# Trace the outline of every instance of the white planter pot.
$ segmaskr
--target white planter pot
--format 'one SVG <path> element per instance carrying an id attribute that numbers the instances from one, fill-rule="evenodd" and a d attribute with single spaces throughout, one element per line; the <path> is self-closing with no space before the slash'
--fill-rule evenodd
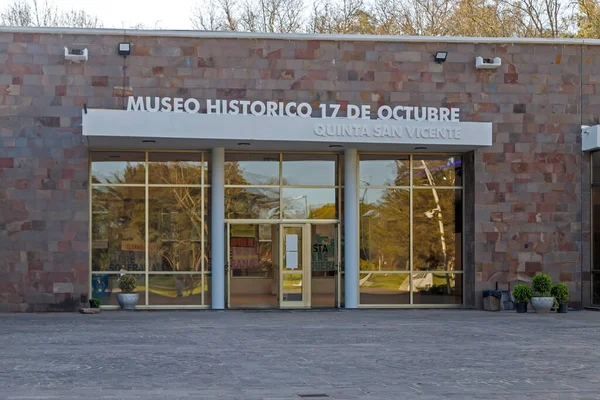
<path id="1" fill-rule="evenodd" d="M 137 304 L 139 296 L 139 293 L 118 293 L 117 295 L 117 299 L 121 309 L 126 310 L 135 310 L 135 308 Z"/>
<path id="2" fill-rule="evenodd" d="M 536 313 L 549 313 L 554 304 L 554 297 L 532 297 L 530 301 L 531 304 Z"/>

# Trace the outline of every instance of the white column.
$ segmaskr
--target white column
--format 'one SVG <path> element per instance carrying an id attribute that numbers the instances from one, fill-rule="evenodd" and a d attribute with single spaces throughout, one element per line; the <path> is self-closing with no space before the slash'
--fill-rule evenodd
<path id="1" fill-rule="evenodd" d="M 358 216 L 359 212 L 358 201 L 358 158 L 356 149 L 346 149 L 344 157 L 344 238 L 345 280 L 345 308 L 357 308 L 358 304 L 359 256 L 358 258 L 359 248 L 359 237 Z"/>
<path id="2" fill-rule="evenodd" d="M 225 251 L 224 190 L 224 147 L 212 148 L 212 169 L 211 173 L 212 177 L 211 188 L 211 244 L 212 266 L 212 309 L 224 309 L 225 305 Z"/>

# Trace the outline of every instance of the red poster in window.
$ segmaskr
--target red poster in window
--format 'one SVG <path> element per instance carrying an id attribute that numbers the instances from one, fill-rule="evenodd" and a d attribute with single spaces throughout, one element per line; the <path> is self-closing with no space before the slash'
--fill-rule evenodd
<path id="1" fill-rule="evenodd" d="M 259 256 L 255 248 L 245 247 L 231 247 L 231 260 L 230 267 L 233 269 L 256 269 L 260 268 L 260 263 Z"/>

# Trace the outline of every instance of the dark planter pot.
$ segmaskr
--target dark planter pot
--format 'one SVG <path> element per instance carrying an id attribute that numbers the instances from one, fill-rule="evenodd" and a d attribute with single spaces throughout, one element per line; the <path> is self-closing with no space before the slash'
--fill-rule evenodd
<path id="1" fill-rule="evenodd" d="M 557 311 L 557 313 L 567 313 L 568 309 L 568 303 L 561 303 L 558 308 Z"/>
<path id="2" fill-rule="evenodd" d="M 527 303 L 517 303 L 516 305 L 516 309 L 517 313 L 526 313 L 527 311 Z"/>

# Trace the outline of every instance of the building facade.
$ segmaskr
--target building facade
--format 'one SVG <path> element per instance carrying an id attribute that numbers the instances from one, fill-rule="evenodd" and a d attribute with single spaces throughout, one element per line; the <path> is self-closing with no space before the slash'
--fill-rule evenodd
<path id="1" fill-rule="evenodd" d="M 2 100 L 0 114 L 0 310 L 13 312 L 74 310 L 91 297 L 98 297 L 105 308 L 117 307 L 118 279 L 125 271 L 136 275 L 142 308 L 481 307 L 481 290 L 509 287 L 542 271 L 569 286 L 572 307 L 600 304 L 600 268 L 594 260 L 594 207 L 600 203 L 595 142 L 600 100 L 600 42 L 579 40 L 540 40 L 236 34 L 230 33 L 3 28 L 0 32 Z"/>

